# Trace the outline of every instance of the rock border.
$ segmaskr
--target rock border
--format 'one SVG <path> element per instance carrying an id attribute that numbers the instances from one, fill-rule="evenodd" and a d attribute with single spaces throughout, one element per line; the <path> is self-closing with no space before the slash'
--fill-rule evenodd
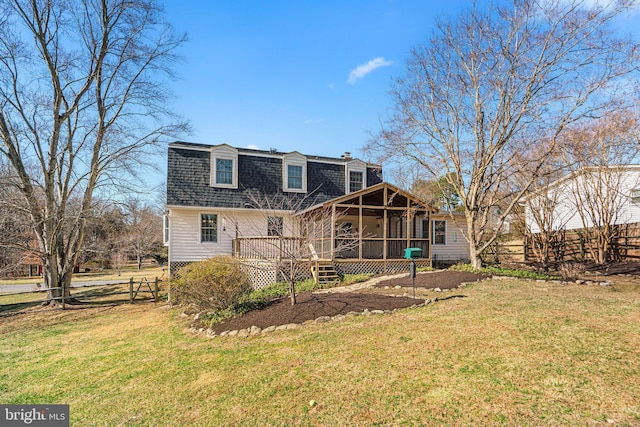
<path id="1" fill-rule="evenodd" d="M 300 324 L 294 323 L 269 326 L 263 329 L 256 326 L 249 328 L 237 330 L 230 330 L 224 331 L 217 335 L 212 329 L 198 328 L 191 328 L 190 331 L 195 334 L 204 334 L 207 338 L 226 337 L 236 337 L 245 338 L 277 331 L 286 330 L 293 330 L 311 324 L 325 323 L 332 321 L 341 321 L 349 317 L 365 316 L 392 314 L 398 311 L 412 309 L 422 307 L 441 300 L 453 298 L 453 296 L 444 298 L 426 299 L 424 303 L 419 304 L 415 304 L 406 308 L 389 310 L 371 310 L 366 309 L 362 312 L 356 312 L 352 311 L 345 314 L 340 314 L 333 316 L 322 316 L 315 319 L 306 321 Z M 383 279 L 381 278 L 374 278 L 367 281 L 342 287 L 319 290 L 313 293 L 342 292 L 350 292 L 357 290 L 371 287 Z M 586 285 L 598 285 L 604 287 L 613 286 L 613 282 L 609 281 L 602 282 L 587 280 L 556 280 L 534 279 L 536 283 L 551 283 L 565 285 L 571 284 Z M 455 289 L 465 288 L 469 283 L 462 282 L 458 287 L 450 289 L 430 288 L 419 288 L 425 291 L 442 292 L 449 292 Z M 508 276 L 499 276 L 495 275 L 472 283 L 477 283 L 489 280 L 498 280 L 517 279 L 519 278 Z M 407 274 L 399 274 L 391 276 L 385 276 L 384 280 L 391 278 L 401 277 Z M 391 289 L 392 287 L 386 286 L 382 289 Z M 394 289 L 401 289 L 401 286 L 395 286 Z M 408 295 L 393 295 L 399 297 Z"/>
<path id="2" fill-rule="evenodd" d="M 224 337 L 236 337 L 245 338 L 258 335 L 262 335 L 277 331 L 286 330 L 294 330 L 312 324 L 342 321 L 349 317 L 381 315 L 390 315 L 398 311 L 423 307 L 439 300 L 436 297 L 435 300 L 426 299 L 423 303 L 413 305 L 402 309 L 384 310 L 370 310 L 366 309 L 362 312 L 358 312 L 352 311 L 345 314 L 340 314 L 333 316 L 322 316 L 315 319 L 306 321 L 300 324 L 293 323 L 275 326 L 275 325 L 262 329 L 256 326 L 249 328 L 237 330 L 228 330 L 217 334 L 212 329 L 196 328 L 191 328 L 190 331 L 196 334 L 202 334 L 209 338 Z"/>

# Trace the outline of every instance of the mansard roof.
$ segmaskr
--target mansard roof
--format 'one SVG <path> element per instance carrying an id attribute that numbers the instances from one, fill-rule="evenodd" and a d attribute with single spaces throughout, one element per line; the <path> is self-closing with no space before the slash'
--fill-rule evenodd
<path id="1" fill-rule="evenodd" d="M 289 154 L 275 150 L 258 150 L 232 147 L 225 144 L 216 146 L 187 142 L 176 142 L 169 145 L 168 154 L 167 193 L 167 206 L 238 208 L 252 208 L 252 195 L 270 196 L 283 195 L 283 159 Z M 323 202 L 345 195 L 345 165 L 355 159 L 348 156 L 339 158 L 313 155 L 300 155 L 306 157 L 307 177 L 307 193 L 295 195 L 288 193 L 284 194 L 305 199 L 303 203 L 305 207 Z M 210 186 L 211 160 L 211 151 L 224 146 L 238 151 L 237 165 L 238 183 L 237 188 L 219 188 Z M 380 165 L 366 163 L 366 183 L 370 186 L 382 182 L 382 171 Z"/>

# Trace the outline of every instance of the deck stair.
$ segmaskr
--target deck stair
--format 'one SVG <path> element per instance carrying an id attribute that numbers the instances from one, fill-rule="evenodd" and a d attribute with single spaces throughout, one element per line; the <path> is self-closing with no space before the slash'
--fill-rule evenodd
<path id="1" fill-rule="evenodd" d="M 332 261 L 317 261 L 313 263 L 312 262 L 311 271 L 314 279 L 317 284 L 324 283 L 335 283 L 340 281 L 340 278 L 338 274 Z"/>

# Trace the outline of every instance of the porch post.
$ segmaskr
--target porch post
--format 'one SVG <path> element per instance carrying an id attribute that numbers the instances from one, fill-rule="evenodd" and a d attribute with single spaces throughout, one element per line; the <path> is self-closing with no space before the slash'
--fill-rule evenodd
<path id="1" fill-rule="evenodd" d="M 411 237 L 411 231 L 413 219 L 414 214 L 413 216 L 411 209 L 411 202 L 409 198 L 407 196 L 407 200 L 406 223 L 406 232 L 407 236 L 406 247 L 411 247 L 410 241 Z"/>
<path id="2" fill-rule="evenodd" d="M 384 189 L 383 194 L 384 201 L 383 199 L 383 259 L 385 262 L 385 267 L 384 269 L 386 273 L 387 248 L 387 239 L 388 217 L 387 207 L 388 197 L 388 189 L 385 185 Z"/>
<path id="3" fill-rule="evenodd" d="M 335 202 L 332 206 L 331 219 L 331 225 L 330 223 L 331 231 L 331 240 L 330 255 L 331 259 L 334 259 L 335 251 L 335 231 L 336 211 L 336 207 Z"/>
<path id="4" fill-rule="evenodd" d="M 360 195 L 359 198 L 359 229 L 358 242 L 359 240 L 358 247 L 358 258 L 362 260 L 363 240 L 362 242 L 363 234 L 363 209 L 362 207 L 363 203 L 362 199 L 362 195 Z"/>

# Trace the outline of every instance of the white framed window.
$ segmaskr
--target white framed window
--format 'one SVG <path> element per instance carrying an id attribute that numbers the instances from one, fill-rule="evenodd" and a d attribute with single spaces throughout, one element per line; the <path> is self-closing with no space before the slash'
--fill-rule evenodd
<path id="1" fill-rule="evenodd" d="M 635 204 L 640 205 L 640 188 L 635 188 L 631 190 L 631 200 L 633 204 Z"/>
<path id="2" fill-rule="evenodd" d="M 211 213 L 201 213 L 200 216 L 200 241 L 203 243 L 218 243 L 218 215 Z"/>
<path id="3" fill-rule="evenodd" d="M 287 167 L 287 188 L 291 190 L 302 190 L 303 186 L 303 169 L 302 165 L 296 165 L 289 164 Z"/>
<path id="4" fill-rule="evenodd" d="M 345 164 L 345 194 L 347 194 L 362 190 L 367 187 L 366 178 L 366 163 L 358 159 L 355 159 L 350 161 Z"/>
<path id="5" fill-rule="evenodd" d="M 432 235 L 433 237 L 432 244 L 437 245 L 446 245 L 446 221 L 442 220 L 433 220 L 433 231 Z"/>
<path id="6" fill-rule="evenodd" d="M 238 188 L 238 150 L 225 144 L 224 144 L 211 148 L 211 159 L 210 182 L 210 186 L 214 187 L 229 188 Z"/>
<path id="7" fill-rule="evenodd" d="M 306 193 L 307 189 L 307 166 L 306 157 L 296 152 L 287 154 L 283 158 L 283 191 L 288 192 L 297 192 Z"/>
<path id="8" fill-rule="evenodd" d="M 228 185 L 233 185 L 233 159 L 226 159 L 216 158 L 216 164 L 215 168 L 216 174 L 215 180 L 217 185 L 225 184 Z"/>
<path id="9" fill-rule="evenodd" d="M 362 190 L 364 187 L 364 173 L 360 171 L 349 171 L 349 192 L 354 192 Z"/>

